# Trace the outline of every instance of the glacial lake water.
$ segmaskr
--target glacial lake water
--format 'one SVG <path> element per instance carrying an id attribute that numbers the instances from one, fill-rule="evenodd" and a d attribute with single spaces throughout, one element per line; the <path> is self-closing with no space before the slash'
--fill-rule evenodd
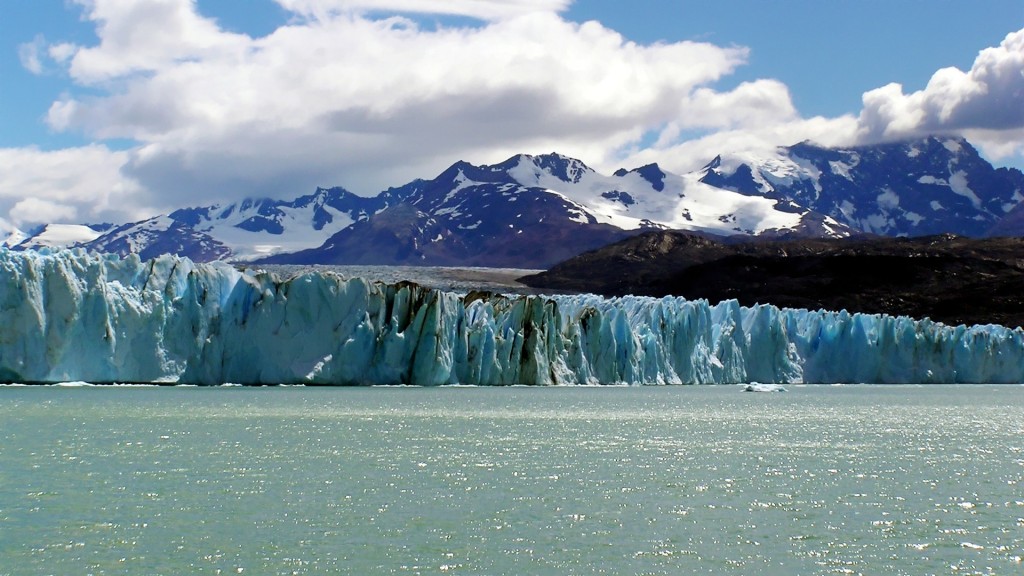
<path id="1" fill-rule="evenodd" d="M 1024 574 L 1024 386 L 797 386 L 784 393 L 745 393 L 735 386 L 627 388 L 130 388 L 0 387 L 0 575 L 72 574 L 645 574 Z"/>

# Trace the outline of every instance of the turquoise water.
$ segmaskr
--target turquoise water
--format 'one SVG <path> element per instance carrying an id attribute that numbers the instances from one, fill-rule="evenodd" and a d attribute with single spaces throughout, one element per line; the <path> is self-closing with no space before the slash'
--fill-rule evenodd
<path id="1" fill-rule="evenodd" d="M 372 388 L 0 388 L 0 574 L 1016 574 L 1024 572 L 1024 386 L 799 386 L 786 393 L 743 393 L 735 386 L 647 388 Z"/>

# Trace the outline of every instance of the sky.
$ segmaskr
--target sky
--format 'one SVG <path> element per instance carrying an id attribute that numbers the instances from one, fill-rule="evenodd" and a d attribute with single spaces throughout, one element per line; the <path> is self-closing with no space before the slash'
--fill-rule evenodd
<path id="1" fill-rule="evenodd" d="M 492 164 L 519 153 L 557 152 L 577 157 L 604 174 L 653 162 L 677 174 L 697 169 L 720 153 L 771 155 L 779 147 L 807 140 L 828 146 L 849 146 L 939 134 L 964 135 L 995 166 L 1024 167 L 1024 3 L 1020 0 L 636 0 L 41 0 L 0 0 L 0 228 L 29 228 L 43 222 L 129 222 L 184 206 L 202 206 L 249 197 L 293 198 L 323 186 L 341 186 L 364 196 L 419 178 L 431 178 L 457 160 Z"/>

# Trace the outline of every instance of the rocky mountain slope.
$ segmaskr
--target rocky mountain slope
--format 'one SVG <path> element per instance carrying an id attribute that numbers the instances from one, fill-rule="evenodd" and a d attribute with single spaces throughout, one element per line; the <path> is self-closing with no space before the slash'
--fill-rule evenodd
<path id="1" fill-rule="evenodd" d="M 247 199 L 236 203 L 182 209 L 142 221 L 118 226 L 85 245 L 88 249 L 121 254 L 136 253 L 145 259 L 169 252 L 185 256 L 197 261 L 228 260 L 249 261 L 280 252 L 292 252 L 320 244 L 336 232 L 383 209 L 396 200 L 386 193 L 373 198 L 361 197 L 339 187 L 329 189 L 319 188 L 312 194 L 299 197 L 293 200 Z"/>
<path id="2" fill-rule="evenodd" d="M 478 166 L 458 161 L 433 180 L 415 182 L 392 191 L 404 201 L 339 232 L 320 247 L 291 254 L 284 254 L 261 261 L 267 263 L 356 263 L 373 264 L 416 263 L 442 265 L 545 267 L 581 252 L 611 243 L 643 230 L 691 227 L 720 234 L 743 233 L 754 234 L 847 235 L 853 232 L 837 222 L 788 202 L 711 188 L 699 182 L 695 175 L 681 176 L 669 175 L 653 164 L 630 171 L 622 170 L 610 176 L 602 175 L 579 161 L 556 153 L 537 156 L 518 155 L 496 165 Z"/>
<path id="3" fill-rule="evenodd" d="M 781 149 L 777 158 L 762 159 L 741 157 L 715 158 L 700 180 L 706 184 L 747 194 L 789 201 L 823 214 L 863 232 L 887 236 L 917 236 L 948 233 L 971 237 L 982 237 L 1001 231 L 1001 221 L 1024 200 L 1024 175 L 1017 169 L 994 168 L 963 138 L 929 137 L 923 139 L 866 146 L 832 149 L 804 143 Z"/>
<path id="4" fill-rule="evenodd" d="M 756 240 L 726 240 L 677 231 L 657 231 L 644 234 L 563 262 L 546 272 L 520 279 L 523 283 L 542 290 L 591 292 L 611 296 L 629 294 L 656 296 L 674 295 L 717 302 L 735 298 L 742 304 L 768 303 L 783 307 L 877 313 L 924 318 L 955 325 L 995 323 L 1013 327 L 1024 324 L 1024 238 L 971 239 L 949 235 L 908 238 L 812 239 L 771 242 Z"/>

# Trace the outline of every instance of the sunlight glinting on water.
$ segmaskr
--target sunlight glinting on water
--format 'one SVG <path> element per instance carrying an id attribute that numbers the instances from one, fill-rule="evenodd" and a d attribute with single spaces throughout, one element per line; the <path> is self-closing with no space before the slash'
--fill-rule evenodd
<path id="1" fill-rule="evenodd" d="M 1024 435 L 1024 390 L 1019 387 L 797 387 L 786 394 L 743 394 L 735 387 L 638 389 L 107 389 L 9 388 L 0 393 L 0 523 L 0 569 L 2 574 L 93 573 L 315 574 L 334 571 L 395 574 L 521 573 L 546 574 L 1011 573 L 1020 569 L 1024 546 Z"/>

